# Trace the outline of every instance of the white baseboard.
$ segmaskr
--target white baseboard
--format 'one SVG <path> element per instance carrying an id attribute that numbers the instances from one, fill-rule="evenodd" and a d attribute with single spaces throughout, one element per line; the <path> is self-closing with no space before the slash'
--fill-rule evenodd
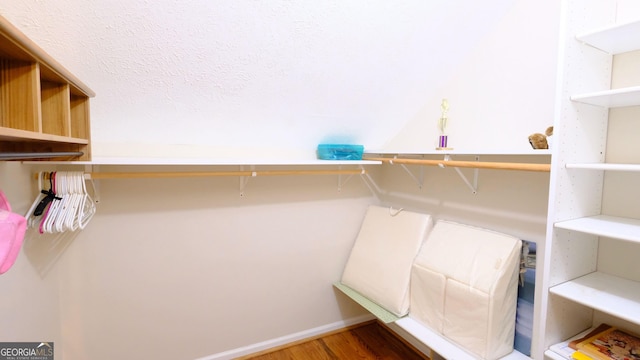
<path id="1" fill-rule="evenodd" d="M 295 333 L 281 337 L 265 341 L 219 353 L 196 359 L 194 360 L 228 360 L 258 352 L 308 338 L 309 338 L 356 324 L 371 320 L 375 318 L 371 313 L 358 317 L 336 322 L 318 327 Z"/>

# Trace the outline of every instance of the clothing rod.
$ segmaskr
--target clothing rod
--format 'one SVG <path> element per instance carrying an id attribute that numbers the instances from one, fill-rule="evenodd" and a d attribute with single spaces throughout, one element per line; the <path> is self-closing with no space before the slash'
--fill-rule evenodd
<path id="1" fill-rule="evenodd" d="M 399 158 L 366 158 L 362 160 L 379 161 L 389 163 L 420 165 L 425 165 L 447 167 L 472 168 L 485 169 L 514 170 L 544 172 L 550 172 L 551 164 L 521 163 L 489 162 L 473 161 L 443 160 L 415 159 Z"/>
<path id="2" fill-rule="evenodd" d="M 0 152 L 0 160 L 18 160 L 31 159 L 44 158 L 67 157 L 73 157 L 85 155 L 83 152 L 31 152 L 17 153 L 9 152 L 11 153 Z"/>
<path id="3" fill-rule="evenodd" d="M 239 176 L 249 177 L 266 176 L 301 175 L 363 175 L 368 173 L 363 169 L 355 170 L 272 170 L 240 171 L 223 171 L 201 172 L 97 172 L 85 173 L 85 178 L 97 180 L 100 179 L 114 179 L 137 178 L 169 178 L 192 177 Z M 46 179 L 49 174 L 45 174 Z"/>

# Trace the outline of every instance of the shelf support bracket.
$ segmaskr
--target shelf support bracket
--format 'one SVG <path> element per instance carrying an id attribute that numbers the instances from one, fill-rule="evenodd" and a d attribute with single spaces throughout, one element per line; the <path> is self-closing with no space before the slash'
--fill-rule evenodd
<path id="1" fill-rule="evenodd" d="M 354 174 L 351 174 L 347 176 L 346 177 L 343 182 L 342 179 L 342 174 L 338 174 L 338 192 L 341 192 L 343 186 L 352 178 Z M 361 171 L 360 176 L 366 175 L 366 171 L 362 165 L 359 166 L 359 167 Z M 342 170 L 342 168 L 343 167 L 339 166 L 339 170 Z"/>
<path id="2" fill-rule="evenodd" d="M 479 170 L 480 169 L 476 168 L 472 171 L 474 172 L 473 179 L 473 183 L 469 180 L 465 174 L 457 167 L 453 167 L 463 181 L 469 188 L 474 195 L 477 194 L 477 191 L 478 175 Z M 451 159 L 450 155 L 445 155 L 444 157 L 444 161 L 450 161 Z M 475 161 L 479 161 L 479 156 L 475 156 Z M 446 166 L 439 166 L 443 168 Z"/>
<path id="3" fill-rule="evenodd" d="M 93 191 L 93 200 L 96 204 L 100 202 L 100 186 L 99 182 L 97 182 L 90 176 L 94 171 L 94 165 L 85 165 L 85 181 L 89 180 L 89 182 Z"/>
<path id="4" fill-rule="evenodd" d="M 411 178 L 415 181 L 418 186 L 419 189 L 422 189 L 424 182 L 424 168 L 423 166 L 419 166 L 419 175 L 417 176 L 408 168 L 406 164 L 400 164 L 400 165 Z M 389 160 L 389 164 L 393 164 L 393 160 Z M 394 159 L 398 157 L 394 156 Z"/>
<path id="5" fill-rule="evenodd" d="M 342 186 L 346 184 L 351 178 L 354 175 L 351 175 L 347 176 L 343 183 L 342 179 L 342 175 L 340 174 L 338 174 L 338 185 L 337 183 L 338 188 L 338 192 L 341 192 L 342 188 Z M 341 166 L 337 167 L 341 170 L 342 168 Z"/>
<path id="6" fill-rule="evenodd" d="M 376 183 L 369 173 L 366 172 L 363 167 L 362 172 L 363 170 L 363 175 L 361 175 L 361 177 L 366 186 L 367 186 L 374 197 L 379 200 L 379 194 L 385 193 L 384 192 Z"/>
<path id="7" fill-rule="evenodd" d="M 250 179 L 257 176 L 257 172 L 255 170 L 255 166 L 251 165 L 253 166 L 250 166 L 250 170 L 252 171 L 251 176 L 240 176 L 239 179 L 239 187 L 240 197 L 244 197 L 244 191 Z M 240 165 L 240 170 L 244 172 L 244 167 Z"/>

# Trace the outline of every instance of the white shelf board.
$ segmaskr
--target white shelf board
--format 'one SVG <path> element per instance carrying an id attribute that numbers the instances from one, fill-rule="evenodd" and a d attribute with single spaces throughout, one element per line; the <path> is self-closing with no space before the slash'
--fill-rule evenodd
<path id="1" fill-rule="evenodd" d="M 544 352 L 544 355 L 550 359 L 555 360 L 567 360 L 567 359 L 571 360 L 571 358 L 567 358 L 551 350 L 548 350 Z"/>
<path id="2" fill-rule="evenodd" d="M 637 106 L 640 105 L 640 86 L 630 87 L 600 91 L 570 96 L 572 101 L 610 108 L 633 106 Z"/>
<path id="3" fill-rule="evenodd" d="M 408 316 L 395 321 L 395 323 L 428 347 L 446 359 L 467 360 L 474 360 L 478 358 L 472 355 L 441 335 L 435 332 Z M 501 360 L 530 360 L 531 358 L 515 350 L 506 356 L 501 358 Z"/>
<path id="4" fill-rule="evenodd" d="M 576 39 L 589 45 L 604 51 L 610 54 L 617 54 L 640 49 L 640 20 L 627 23 L 613 25 L 578 35 Z"/>
<path id="5" fill-rule="evenodd" d="M 270 166 L 275 165 L 282 166 L 321 165 L 374 165 L 381 164 L 381 161 L 358 160 L 329 160 L 307 159 L 241 159 L 197 158 L 171 158 L 153 157 L 145 158 L 123 157 L 97 157 L 90 161 L 25 161 L 24 164 L 51 165 L 135 165 L 139 166 L 148 165 L 168 165 L 172 166 L 191 165 L 216 166 L 224 166 L 228 165 L 247 166 L 251 165 L 262 166 Z"/>
<path id="6" fill-rule="evenodd" d="M 498 156 L 507 155 L 519 156 L 526 155 L 544 155 L 551 156 L 551 150 L 545 149 L 536 150 L 532 149 L 518 152 L 508 151 L 482 150 L 475 151 L 463 150 L 409 150 L 405 151 L 401 150 L 367 150 L 365 155 L 399 155 L 397 156 L 408 155 L 416 156 L 423 155 L 468 155 L 472 156 L 479 155 L 500 155 Z"/>
<path id="7" fill-rule="evenodd" d="M 640 242 L 640 220 L 636 219 L 617 217 L 604 215 L 579 218 L 571 220 L 556 222 L 553 227 L 576 231 L 606 237 L 635 242 Z"/>
<path id="8" fill-rule="evenodd" d="M 595 327 L 591 327 L 562 342 L 555 344 L 551 345 L 544 353 L 546 356 L 554 360 L 558 360 L 573 359 L 572 354 L 576 351 L 569 347 L 570 342 L 584 337 L 588 334 L 595 329 Z"/>
<path id="9" fill-rule="evenodd" d="M 576 169 L 597 170 L 618 171 L 631 172 L 635 172 L 640 171 L 640 164 L 625 164 L 603 163 L 574 163 L 570 164 L 566 164 L 566 169 Z"/>
<path id="10" fill-rule="evenodd" d="M 640 283 L 599 272 L 595 272 L 570 281 L 551 287 L 549 291 L 554 294 L 627 321 L 634 323 L 640 323 Z"/>

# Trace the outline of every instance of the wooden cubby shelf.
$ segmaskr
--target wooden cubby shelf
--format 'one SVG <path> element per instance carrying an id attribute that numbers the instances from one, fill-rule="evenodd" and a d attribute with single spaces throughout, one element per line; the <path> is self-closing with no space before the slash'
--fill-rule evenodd
<path id="1" fill-rule="evenodd" d="M 20 159 L 27 153 L 83 153 L 83 156 L 74 156 L 68 159 L 87 161 L 91 160 L 90 137 L 89 99 L 95 95 L 92 91 L 47 54 L 4 18 L 0 17 L 0 152 L 5 155 L 14 153 L 21 154 Z"/>

